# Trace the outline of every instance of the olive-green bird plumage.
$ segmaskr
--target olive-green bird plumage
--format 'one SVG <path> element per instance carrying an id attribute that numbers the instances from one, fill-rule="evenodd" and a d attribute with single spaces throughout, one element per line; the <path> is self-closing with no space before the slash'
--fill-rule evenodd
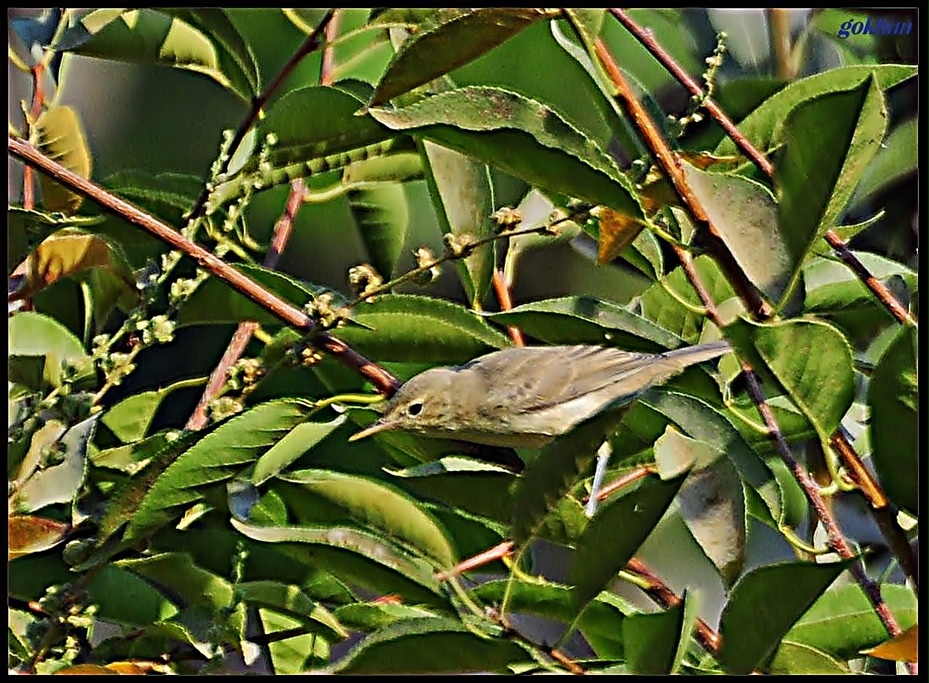
<path id="1" fill-rule="evenodd" d="M 633 400 L 649 388 L 668 380 L 691 365 L 713 359 L 731 350 L 726 342 L 716 342 L 655 354 L 630 352 L 599 346 L 514 347 L 484 355 L 460 367 L 433 368 L 413 377 L 402 386 L 389 402 L 382 417 L 372 425 L 350 437 L 355 440 L 383 431 L 395 430 L 495 446 L 522 448 L 540 447 L 608 407 L 618 407 Z"/>

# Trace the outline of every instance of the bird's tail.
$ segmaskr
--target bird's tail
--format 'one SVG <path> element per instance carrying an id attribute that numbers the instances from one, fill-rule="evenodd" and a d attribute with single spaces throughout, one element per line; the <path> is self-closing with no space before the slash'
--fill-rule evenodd
<path id="1" fill-rule="evenodd" d="M 677 349 L 659 354 L 668 360 L 675 360 L 681 369 L 716 358 L 731 350 L 730 344 L 724 341 L 714 342 Z"/>

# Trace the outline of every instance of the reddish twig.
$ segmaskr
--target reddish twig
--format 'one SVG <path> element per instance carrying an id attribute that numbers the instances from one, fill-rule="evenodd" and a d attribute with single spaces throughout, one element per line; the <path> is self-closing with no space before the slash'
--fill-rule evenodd
<path id="1" fill-rule="evenodd" d="M 657 42 L 649 31 L 641 27 L 623 9 L 609 9 L 610 13 L 694 96 L 704 98 L 703 105 L 717 123 L 746 157 L 750 160 L 768 177 L 773 179 L 775 175 L 774 165 L 740 132 L 734 123 L 712 98 L 706 98 L 702 86 L 685 71 Z M 875 296 L 900 323 L 916 325 L 916 321 L 896 299 L 883 283 L 873 276 L 848 248 L 845 242 L 831 229 L 824 234 L 825 239 Z"/>
<path id="2" fill-rule="evenodd" d="M 493 287 L 502 311 L 507 311 L 513 308 L 512 300 L 509 288 L 502 273 L 499 269 L 495 269 L 493 276 Z M 525 339 L 520 329 L 515 326 L 507 326 L 507 331 L 511 339 L 516 346 L 525 346 Z"/>
<path id="3" fill-rule="evenodd" d="M 827 230 L 823 237 L 835 251 L 842 260 L 859 278 L 894 317 L 899 323 L 916 327 L 917 321 L 896 298 L 884 284 L 879 281 L 855 255 L 848 247 L 841 237 L 832 230 Z"/>
<path id="4" fill-rule="evenodd" d="M 323 49 L 320 70 L 320 85 L 330 85 L 335 67 L 334 52 L 332 45 L 338 34 L 339 22 L 341 14 L 338 9 L 326 27 L 325 32 L 326 45 Z"/>
<path id="5" fill-rule="evenodd" d="M 916 565 L 911 549 L 894 517 L 892 509 L 886 506 L 886 498 L 879 484 L 861 462 L 854 450 L 840 433 L 832 436 L 832 444 L 851 476 L 871 505 L 876 521 L 904 570 L 915 584 Z M 823 237 L 843 260 L 896 319 L 903 324 L 916 325 L 916 320 L 896 299 L 886 286 L 874 277 L 849 249 L 844 241 L 833 230 L 827 230 Z M 609 9 L 612 15 L 693 95 L 702 98 L 706 97 L 702 87 L 659 45 L 650 32 L 640 26 L 622 9 Z M 775 175 L 774 165 L 741 133 L 733 122 L 713 99 L 705 98 L 704 106 L 737 147 L 768 177 L 773 179 Z"/>
<path id="6" fill-rule="evenodd" d="M 30 72 L 32 77 L 33 91 L 32 103 L 29 116 L 26 121 L 25 131 L 28 138 L 32 122 L 36 121 L 42 112 L 44 97 L 41 82 L 44 69 L 43 63 L 30 66 Z M 23 177 L 23 207 L 29 210 L 33 209 L 35 205 L 35 191 L 32 167 L 25 166 Z"/>
<path id="7" fill-rule="evenodd" d="M 648 568 L 642 561 L 636 558 L 632 558 L 627 565 L 627 570 L 646 580 L 649 584 L 649 588 L 643 590 L 657 603 L 667 609 L 679 605 L 682 601 L 680 597 L 655 575 Z M 695 634 L 698 641 L 708 653 L 714 656 L 718 655 L 721 642 L 720 635 L 701 618 L 697 618 L 695 622 Z"/>
<path id="8" fill-rule="evenodd" d="M 289 325 L 305 333 L 313 333 L 312 345 L 334 355 L 341 362 L 372 382 L 382 394 L 391 395 L 399 386 L 399 382 L 391 373 L 360 355 L 343 342 L 320 329 L 308 315 L 266 290 L 210 252 L 182 236 L 178 231 L 92 182 L 83 178 L 45 156 L 29 143 L 9 136 L 8 141 L 8 153 L 42 171 L 61 184 L 83 195 L 132 224 L 144 229 L 152 235 L 195 260 L 200 267 L 226 283 Z"/>
<path id="9" fill-rule="evenodd" d="M 918 560 L 905 533 L 896 521 L 896 512 L 881 488 L 867 469 L 855 450 L 842 433 L 838 432 L 830 438 L 830 445 L 839 456 L 851 480 L 869 502 L 872 515 L 902 569 L 917 591 L 918 589 Z"/>
<path id="10" fill-rule="evenodd" d="M 602 41 L 598 38 L 595 42 L 596 54 L 615 87 L 618 100 L 656 159 L 683 204 L 693 218 L 698 229 L 708 242 L 708 246 L 747 308 L 757 319 L 768 319 L 773 313 L 773 309 L 761 296 L 723 241 L 720 234 L 687 182 L 679 160 L 663 138 L 658 128 L 629 86 L 612 56 Z"/>
<path id="11" fill-rule="evenodd" d="M 600 489 L 597 495 L 597 501 L 603 501 L 616 491 L 621 489 L 646 476 L 658 473 L 658 468 L 652 465 L 644 465 L 633 470 L 619 477 Z M 589 497 L 585 497 L 582 502 L 586 504 Z"/>
<path id="12" fill-rule="evenodd" d="M 208 418 L 207 411 L 209 405 L 222 389 L 226 382 L 229 370 L 240 358 L 258 326 L 256 322 L 246 321 L 239 324 L 220 361 L 212 372 L 206 387 L 186 426 L 187 429 L 198 430 L 206 426 Z M 290 193 L 286 202 L 284 211 L 275 225 L 270 246 L 262 264 L 269 269 L 274 269 L 292 233 L 294 220 L 299 209 L 302 205 L 306 187 L 302 179 L 298 179 L 292 182 Z"/>
<path id="13" fill-rule="evenodd" d="M 335 10 L 329 9 L 314 30 L 280 70 L 272 81 L 260 95 L 253 99 L 248 114 L 236 131 L 229 149 L 229 153 L 221 165 L 219 173 L 225 173 L 234 154 L 240 144 L 257 119 L 264 107 L 278 88 L 303 59 L 317 49 L 320 45 L 327 26 L 333 17 Z M 209 195 L 209 188 L 204 186 L 189 215 L 188 220 L 193 221 L 199 217 L 204 208 Z"/>
<path id="14" fill-rule="evenodd" d="M 477 554 L 461 562 L 450 570 L 436 573 L 435 578 L 440 581 L 444 581 L 454 576 L 479 568 L 510 555 L 513 550 L 515 544 L 511 541 L 504 541 L 494 547 Z"/>

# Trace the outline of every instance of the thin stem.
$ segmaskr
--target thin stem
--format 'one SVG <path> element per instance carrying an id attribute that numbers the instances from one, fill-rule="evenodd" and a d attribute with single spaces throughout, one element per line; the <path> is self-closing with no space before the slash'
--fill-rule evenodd
<path id="1" fill-rule="evenodd" d="M 649 588 L 645 589 L 646 594 L 656 602 L 666 608 L 674 607 L 680 604 L 681 598 L 658 577 L 650 571 L 642 561 L 636 558 L 632 558 L 627 565 L 627 571 L 637 574 L 648 581 Z M 721 642 L 719 634 L 702 619 L 698 617 L 695 623 L 695 633 L 697 640 L 706 651 L 714 656 L 718 656 Z"/>
<path id="2" fill-rule="evenodd" d="M 635 95 L 602 40 L 598 39 L 594 42 L 596 54 L 616 89 L 616 97 L 654 156 L 659 166 L 670 181 L 675 192 L 694 220 L 699 232 L 707 239 L 710 251 L 723 269 L 732 285 L 749 310 L 756 318 L 767 319 L 773 314 L 772 308 L 761 296 L 723 241 L 720 234 L 687 182 L 679 160 L 661 134 L 651 117 Z"/>
<path id="3" fill-rule="evenodd" d="M 229 370 L 241 357 L 258 326 L 255 321 L 246 321 L 239 324 L 222 357 L 212 372 L 207 385 L 187 423 L 186 428 L 192 430 L 199 430 L 206 426 L 208 419 L 207 410 L 209 405 L 219 394 L 226 382 Z M 302 178 L 292 182 L 290 193 L 285 204 L 284 210 L 275 225 L 271 243 L 265 257 L 263 265 L 267 268 L 274 269 L 293 231 L 293 223 L 300 208 L 306 188 Z"/>
<path id="4" fill-rule="evenodd" d="M 817 484 L 794 457 L 763 393 L 757 378 L 749 364 L 741 360 L 742 367 L 749 393 L 756 405 L 778 453 L 802 489 L 816 516 L 825 529 L 830 547 L 844 559 L 854 559 L 855 554 L 821 495 Z M 868 598 L 891 637 L 902 632 L 880 593 L 879 588 L 866 574 L 858 561 L 850 565 L 850 571 Z M 676 250 L 685 273 L 706 307 L 712 322 L 722 329 L 723 323 L 714 302 L 699 277 L 690 255 L 682 250 Z"/>
<path id="5" fill-rule="evenodd" d="M 416 279 L 421 275 L 447 262 L 467 257 L 476 249 L 492 242 L 522 235 L 531 234 L 545 234 L 561 223 L 576 220 L 579 215 L 571 215 L 560 219 L 548 225 L 531 228 L 504 231 L 475 241 L 459 252 L 448 251 L 442 255 L 403 274 L 392 280 L 364 292 L 346 306 L 351 309 L 371 297 L 386 293 L 400 285 Z"/>
<path id="6" fill-rule="evenodd" d="M 493 276 L 493 286 L 502 311 L 507 311 L 513 308 L 510 290 L 506 282 L 501 270 L 495 268 Z M 520 347 L 525 346 L 525 340 L 521 331 L 517 326 L 507 326 L 507 331 L 514 344 Z"/>
<path id="7" fill-rule="evenodd" d="M 827 230 L 823 237 L 836 252 L 841 259 L 859 278 L 894 317 L 899 323 L 913 327 L 917 326 L 917 321 L 896 298 L 884 284 L 879 281 L 855 255 L 837 233 L 832 230 Z"/>
<path id="8" fill-rule="evenodd" d="M 221 165 L 217 176 L 225 173 L 232 158 L 240 144 L 259 116 L 264 107 L 279 87 L 302 60 L 320 46 L 324 33 L 336 10 L 329 9 L 315 29 L 295 52 L 262 93 L 252 101 L 248 114 L 239 126 L 229 147 L 229 153 Z M 201 214 L 209 197 L 210 190 L 207 184 L 202 190 L 195 204 L 188 217 L 188 223 L 193 223 Z"/>

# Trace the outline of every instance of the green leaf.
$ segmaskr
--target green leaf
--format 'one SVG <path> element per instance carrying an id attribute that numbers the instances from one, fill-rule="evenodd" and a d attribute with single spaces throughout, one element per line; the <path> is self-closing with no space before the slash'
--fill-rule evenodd
<path id="1" fill-rule="evenodd" d="M 339 508 L 362 527 L 383 533 L 420 553 L 442 568 L 452 567 L 456 562 L 456 555 L 444 531 L 431 516 L 421 510 L 421 503 L 392 487 L 372 479 L 322 470 L 303 470 L 279 476 L 282 480 L 295 484 L 309 493 L 324 500 L 327 505 Z"/>
<path id="2" fill-rule="evenodd" d="M 425 140 L 421 148 L 424 168 L 439 223 L 444 233 L 472 241 L 484 239 L 493 235 L 496 227 L 490 216 L 495 210 L 492 182 L 487 164 L 477 162 L 460 153 Z M 467 297 L 473 308 L 479 309 L 490 287 L 495 265 L 495 243 L 489 243 L 478 248 L 465 259 L 454 261 Z"/>
<path id="3" fill-rule="evenodd" d="M 371 115 L 393 129 L 420 133 L 426 138 L 500 168 L 542 189 L 565 194 L 607 206 L 635 217 L 643 218 L 643 212 L 630 182 L 607 154 L 569 122 L 548 106 L 519 94 L 498 88 L 470 86 L 431 96 L 401 110 L 371 109 Z"/>
<path id="4" fill-rule="evenodd" d="M 845 337 L 833 327 L 823 322 L 811 320 L 796 320 L 767 324 L 757 324 L 744 320 L 727 327 L 729 339 L 744 349 L 746 343 L 752 344 L 764 368 L 752 366 L 757 370 L 765 370 L 773 376 L 797 407 L 803 412 L 825 444 L 840 424 L 854 397 L 854 373 L 851 349 Z"/>
<path id="5" fill-rule="evenodd" d="M 80 118 L 72 107 L 64 105 L 52 105 L 39 116 L 34 125 L 36 140 L 36 147 L 46 156 L 85 179 L 90 179 L 92 160 Z M 83 195 L 71 191 L 44 174 L 39 174 L 39 181 L 42 192 L 44 206 L 48 211 L 74 214 L 83 202 Z"/>
<path id="6" fill-rule="evenodd" d="M 848 325 L 848 314 L 862 314 L 882 325 L 890 320 L 890 315 L 871 291 L 851 269 L 843 263 L 833 258 L 817 258 L 810 261 L 805 269 L 804 276 L 806 291 L 804 310 L 824 316 L 843 316 L 839 320 Z M 877 280 L 888 286 L 890 280 L 900 278 L 914 295 L 918 289 L 918 279 L 915 272 L 905 265 L 871 253 L 854 251 L 854 255 Z"/>
<path id="7" fill-rule="evenodd" d="M 87 589 L 90 599 L 98 608 L 97 617 L 118 623 L 124 626 L 144 627 L 155 622 L 170 619 L 178 613 L 178 606 L 170 599 L 157 590 L 138 574 L 117 564 L 103 564 L 87 582 Z"/>
<path id="8" fill-rule="evenodd" d="M 720 574 L 727 586 L 731 586 L 741 572 L 744 560 L 746 536 L 746 506 L 739 472 L 728 458 L 719 458 L 722 454 L 713 444 L 689 438 L 669 427 L 655 445 L 655 455 L 662 477 L 666 479 L 678 475 L 683 469 L 694 468 L 677 495 L 677 507 L 684 522 L 695 541 Z M 675 461 L 669 474 L 666 470 L 671 459 Z"/>
<path id="9" fill-rule="evenodd" d="M 848 561 L 825 564 L 799 562 L 775 564 L 760 567 L 749 572 L 737 583 L 722 613 L 719 631 L 722 641 L 720 661 L 727 673 L 746 674 L 759 667 L 763 667 L 791 628 L 848 565 Z"/>
<path id="10" fill-rule="evenodd" d="M 195 564 L 188 553 L 163 553 L 152 556 L 135 559 L 118 560 L 114 566 L 129 570 L 178 596 L 186 606 L 202 606 L 217 611 L 226 609 L 233 605 L 234 587 L 228 580 Z M 236 633 L 242 634 L 245 624 L 245 614 L 244 605 L 238 604 L 233 612 L 227 616 L 227 624 L 233 627 Z"/>
<path id="11" fill-rule="evenodd" d="M 215 47 L 221 71 L 231 82 L 233 90 L 249 99 L 258 93 L 260 80 L 258 64 L 250 42 L 241 34 L 229 15 L 230 10 L 218 8 L 163 8 L 162 11 L 187 22 L 204 33 Z"/>
<path id="12" fill-rule="evenodd" d="M 477 586 L 469 592 L 477 599 L 499 605 L 505 600 L 509 610 L 514 613 L 527 614 L 558 621 L 564 624 L 573 624 L 585 637 L 600 657 L 621 659 L 625 657 L 622 626 L 626 615 L 612 601 L 595 599 L 579 614 L 573 602 L 570 587 L 548 582 L 538 577 L 528 582 L 514 577 L 506 580 L 488 581 Z"/>
<path id="13" fill-rule="evenodd" d="M 130 520 L 124 536 L 126 541 L 137 539 L 164 520 L 165 516 L 176 513 L 178 507 L 191 504 L 201 499 L 205 488 L 221 484 L 231 479 L 247 465 L 251 463 L 306 417 L 310 409 L 306 403 L 298 400 L 278 400 L 262 404 L 226 421 L 183 452 L 147 487 Z"/>
<path id="14" fill-rule="evenodd" d="M 461 363 L 480 355 L 509 345 L 509 339 L 462 306 L 435 298 L 413 295 L 384 295 L 358 305 L 352 319 L 369 329 L 347 327 L 338 329 L 335 335 L 364 355 L 383 361 L 412 361 L 442 363 Z"/>
<path id="15" fill-rule="evenodd" d="M 533 536 L 548 513 L 564 495 L 580 475 L 587 470 L 597 451 L 620 417 L 613 410 L 592 418 L 544 447 L 538 457 L 529 464 L 517 482 L 513 495 L 512 537 L 515 543 L 522 544 Z"/>
<path id="16" fill-rule="evenodd" d="M 355 81 L 344 81 L 333 86 L 309 86 L 291 91 L 272 104 L 259 128 L 262 137 L 273 133 L 278 140 L 271 150 L 269 161 L 276 166 L 342 153 L 385 141 L 397 135 L 368 114 L 356 115 L 363 106 L 364 101 L 355 90 L 355 86 L 367 88 L 366 84 Z M 260 162 L 256 158 L 244 167 L 246 171 L 255 170 Z"/>
<path id="17" fill-rule="evenodd" d="M 373 267 L 385 279 L 392 278 L 406 239 L 409 223 L 409 204 L 404 188 L 399 183 L 367 183 L 348 191 L 347 196 L 350 210 Z M 380 157 L 369 161 L 380 160 L 387 157 Z"/>
<path id="18" fill-rule="evenodd" d="M 251 477 L 251 483 L 258 486 L 279 473 L 328 436 L 346 421 L 346 415 L 341 415 L 326 423 L 310 422 L 304 422 L 297 425 L 263 454 L 258 459 Z"/>
<path id="19" fill-rule="evenodd" d="M 140 440 L 146 435 L 157 410 L 164 400 L 177 390 L 204 385 L 204 379 L 192 379 L 174 383 L 162 389 L 143 392 L 130 396 L 109 408 L 102 417 L 102 421 L 122 443 L 132 443 Z"/>
<path id="20" fill-rule="evenodd" d="M 512 510 L 509 492 L 516 477 L 512 472 L 495 465 L 471 458 L 450 456 L 410 468 L 389 472 L 400 479 L 403 486 L 424 497 L 438 500 L 467 512 L 501 522 L 509 521 Z"/>
<path id="21" fill-rule="evenodd" d="M 91 376 L 93 367 L 90 357 L 85 351 L 80 341 L 62 325 L 53 319 L 35 312 L 20 312 L 9 319 L 8 330 L 10 380 L 37 390 L 44 390 L 47 386 L 58 387 L 62 385 L 62 363 L 66 362 L 77 368 L 77 379 Z"/>
<path id="22" fill-rule="evenodd" d="M 627 664 L 631 673 L 658 675 L 676 673 L 679 669 L 681 661 L 689 646 L 691 632 L 698 614 L 697 600 L 695 594 L 685 591 L 681 603 L 660 612 L 645 614 L 635 614 L 627 617 L 622 624 L 623 641 L 627 655 Z"/>
<path id="23" fill-rule="evenodd" d="M 386 70 L 369 102 L 369 106 L 377 106 L 447 73 L 487 52 L 538 20 L 544 19 L 549 14 L 543 10 L 527 8 L 478 8 L 454 13 L 437 24 L 416 32 L 403 43 Z"/>
<path id="24" fill-rule="evenodd" d="M 336 664 L 334 672 L 346 674 L 388 674 L 488 672 L 509 673 L 508 665 L 531 659 L 529 655 L 515 641 L 495 638 L 482 638 L 471 631 L 459 621 L 446 618 L 421 618 L 407 620 L 389 625 L 370 636 L 352 650 L 350 654 Z"/>
<path id="25" fill-rule="evenodd" d="M 95 467 L 110 468 L 133 475 L 145 467 L 176 438 L 177 432 L 173 430 L 163 430 L 150 436 L 126 445 L 90 452 L 90 461 Z"/>
<path id="26" fill-rule="evenodd" d="M 771 193 L 762 185 L 742 176 L 708 172 L 682 161 L 685 179 L 718 232 L 723 242 L 749 280 L 769 300 L 780 301 L 798 264 L 792 256 L 781 230 L 777 230 L 777 206 Z"/>
<path id="27" fill-rule="evenodd" d="M 126 11 L 102 10 L 91 11 L 68 29 L 57 44 L 58 49 L 86 56 L 117 61 L 148 63 L 188 70 L 205 75 L 247 102 L 258 93 L 257 65 L 248 45 L 229 20 L 225 10 L 224 9 L 172 10 L 135 9 Z"/>
<path id="28" fill-rule="evenodd" d="M 341 606 L 334 610 L 335 617 L 346 627 L 355 631 L 370 632 L 386 626 L 394 622 L 405 621 L 412 618 L 434 617 L 438 615 L 420 607 L 391 602 L 381 601 L 379 602 L 358 603 Z"/>
<path id="29" fill-rule="evenodd" d="M 239 292 L 217 277 L 211 277 L 199 286 L 180 310 L 177 322 L 179 327 L 190 325 L 239 323 L 247 321 L 255 321 L 262 325 L 279 326 L 284 323 L 265 308 Z M 234 268 L 294 306 L 300 308 L 323 292 L 323 288 L 305 283 L 277 271 L 253 264 L 235 264 Z M 337 300 L 333 304 L 337 306 L 342 302 Z"/>
<path id="30" fill-rule="evenodd" d="M 271 657 L 269 663 L 276 675 L 307 673 L 325 665 L 330 657 L 330 640 L 337 640 L 327 636 L 318 625 L 306 623 L 287 614 L 269 608 L 259 607 L 257 611 L 264 634 L 273 637 L 266 647 Z"/>
<path id="31" fill-rule="evenodd" d="M 707 317 L 688 309 L 676 299 L 679 298 L 696 307 L 702 307 L 702 302 L 694 290 L 682 268 L 678 267 L 662 279 L 665 286 L 673 292 L 676 297 L 671 294 L 659 282 L 652 285 L 637 299 L 640 315 L 683 339 L 690 344 L 699 342 L 704 328 L 707 324 Z M 710 297 L 720 306 L 735 296 L 733 289 L 714 261 L 708 256 L 698 256 L 694 261 L 695 268 Z"/>
<path id="32" fill-rule="evenodd" d="M 486 317 L 502 325 L 512 325 L 518 327 L 526 334 L 552 344 L 600 344 L 618 347 L 632 351 L 656 352 L 680 346 L 680 338 L 628 309 L 590 296 L 582 295 L 549 299 L 520 305 L 508 311 L 486 314 Z"/>
<path id="33" fill-rule="evenodd" d="M 758 492 L 776 521 L 781 521 L 783 514 L 783 495 L 772 472 L 725 415 L 698 398 L 675 392 L 661 390 L 642 397 L 638 403 L 665 416 L 689 437 L 708 446 L 695 452 L 702 457 L 712 457 L 712 453 L 725 453 L 747 486 Z M 631 428 L 634 424 L 633 406 L 623 424 L 624 429 Z M 700 461 L 705 467 L 710 462 Z M 650 436 L 646 435 L 646 440 L 651 443 Z"/>
<path id="34" fill-rule="evenodd" d="M 916 515 L 919 507 L 919 478 L 913 475 L 920 470 L 918 400 L 916 355 L 918 346 L 916 329 L 904 325 L 881 356 L 875 369 L 869 386 L 868 401 L 871 411 L 871 428 L 872 460 L 883 488 L 895 504 Z"/>
<path id="35" fill-rule="evenodd" d="M 849 673 L 849 668 L 845 663 L 821 651 L 804 644 L 797 643 L 784 639 L 778 648 L 768 668 L 768 672 L 772 675 L 795 674 L 808 675 L 812 674 L 829 675 Z"/>
<path id="36" fill-rule="evenodd" d="M 858 186 L 854 198 L 854 205 L 862 205 L 879 192 L 916 172 L 918 147 L 917 140 L 917 118 L 912 118 L 896 126 L 884 140 Z"/>
<path id="37" fill-rule="evenodd" d="M 571 565 L 570 576 L 574 585 L 573 596 L 574 604 L 578 607 L 584 606 L 606 588 L 620 570 L 624 568 L 637 550 L 654 529 L 672 502 L 687 475 L 682 475 L 665 481 L 652 476 L 641 481 L 637 486 L 621 496 L 608 501 L 600 507 L 577 543 L 576 553 Z"/>
<path id="38" fill-rule="evenodd" d="M 800 274 L 800 267 L 819 237 L 837 224 L 867 166 L 878 150 L 885 131 L 887 115 L 881 91 L 871 76 L 852 89 L 835 91 L 807 100 L 792 110 L 775 138 L 785 148 L 777 156 L 778 224 L 793 261 L 794 278 Z"/>
<path id="39" fill-rule="evenodd" d="M 804 102 L 823 94 L 831 93 L 856 86 L 873 73 L 878 87 L 884 92 L 916 74 L 916 67 L 908 65 L 887 64 L 853 66 L 834 69 L 795 81 L 776 93 L 736 125 L 740 131 L 756 148 L 766 151 L 773 147 L 776 130 L 788 116 L 789 112 Z M 735 144 L 727 137 L 722 140 L 713 153 L 719 157 L 739 153 Z"/>
<path id="40" fill-rule="evenodd" d="M 12 509 L 22 512 L 32 512 L 51 504 L 71 502 L 79 492 L 85 476 L 88 443 L 92 440 L 99 414 L 96 414 L 71 427 L 58 440 L 56 453 L 59 460 L 57 464 L 38 469 L 22 483 L 12 496 L 11 505 Z"/>
<path id="41" fill-rule="evenodd" d="M 408 553 L 381 537 L 371 533 L 347 527 L 313 527 L 307 526 L 293 527 L 252 525 L 233 518 L 229 523 L 247 538 L 267 543 L 297 544 L 298 548 L 305 545 L 308 549 L 305 560 L 320 566 L 336 576 L 384 594 L 396 593 L 405 596 L 406 601 L 416 603 L 442 604 L 440 586 L 433 576 L 433 569 L 429 563 Z M 288 549 L 287 554 L 294 552 Z"/>
<path id="42" fill-rule="evenodd" d="M 300 624 L 310 628 L 314 632 L 330 640 L 344 640 L 349 634 L 339 621 L 327 608 L 311 599 L 305 592 L 295 585 L 290 585 L 276 581 L 262 580 L 235 583 L 235 590 L 247 604 L 269 608 L 293 618 Z"/>
<path id="43" fill-rule="evenodd" d="M 809 646 L 841 660 L 855 658 L 862 651 L 886 641 L 887 632 L 869 599 L 858 584 L 846 584 L 824 593 L 789 631 L 784 640 Z M 917 622 L 917 598 L 909 587 L 884 583 L 881 587 L 881 594 L 901 628 L 905 630 Z"/>

